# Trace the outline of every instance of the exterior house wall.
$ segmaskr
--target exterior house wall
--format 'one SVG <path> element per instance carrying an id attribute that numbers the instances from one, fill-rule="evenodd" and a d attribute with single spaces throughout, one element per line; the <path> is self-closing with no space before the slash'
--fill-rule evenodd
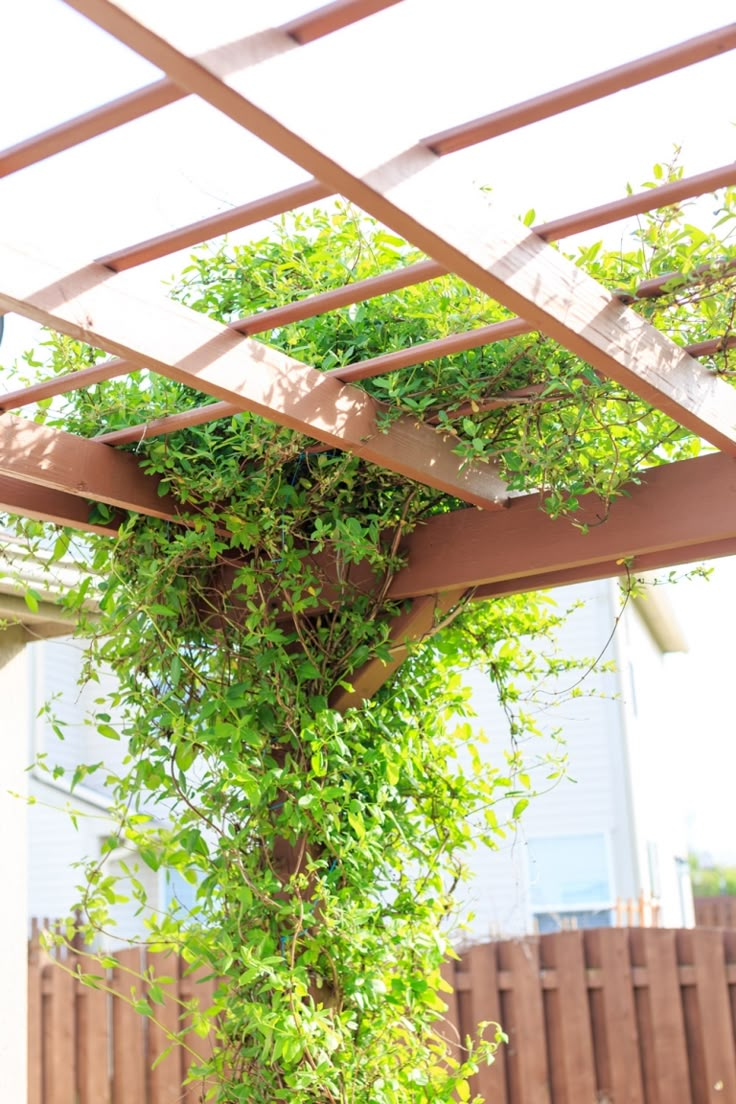
<path id="1" fill-rule="evenodd" d="M 543 733 L 561 726 L 569 759 L 567 777 L 533 799 L 516 834 L 501 843 L 498 851 L 473 852 L 468 861 L 474 876 L 464 896 L 474 915 L 466 933 L 473 939 L 519 934 L 565 921 L 568 913 L 578 913 L 577 924 L 611 924 L 617 898 L 637 898 L 642 891 L 661 898 L 663 923 L 675 926 L 693 923 L 688 883 L 683 880 L 684 839 L 665 789 L 659 789 L 669 728 L 662 711 L 663 696 L 672 691 L 660 650 L 631 601 L 622 616 L 604 658 L 616 660 L 616 672 L 590 674 L 582 684 L 583 696 L 571 698 L 563 693 L 579 676 L 563 674 L 557 681 L 558 697 L 548 697 L 551 705 L 537 714 Z M 561 610 L 584 598 L 583 608 L 575 609 L 559 634 L 559 653 L 593 660 L 604 651 L 620 610 L 617 584 L 605 580 L 582 587 L 561 588 L 553 594 Z M 469 676 L 479 723 L 490 739 L 489 757 L 497 762 L 505 745 L 506 722 L 492 684 L 477 671 Z M 536 773 L 536 785 L 543 790 L 543 770 Z M 539 746 L 540 753 L 550 748 L 549 735 Z M 536 751 L 533 740 L 526 750 L 532 757 Z M 650 877 L 650 867 L 656 864 L 657 877 Z"/>
<path id="2" fill-rule="evenodd" d="M 641 599 L 623 621 L 620 638 L 616 642 L 617 660 L 622 682 L 621 705 L 629 759 L 633 817 L 636 839 L 636 855 L 641 891 L 660 899 L 662 909 L 662 923 L 666 926 L 694 925 L 694 917 L 687 865 L 686 826 L 675 798 L 676 791 L 673 751 L 673 727 L 676 723 L 676 702 L 680 689 L 675 670 L 666 661 L 652 639 L 643 615 L 655 595 L 650 592 Z"/>

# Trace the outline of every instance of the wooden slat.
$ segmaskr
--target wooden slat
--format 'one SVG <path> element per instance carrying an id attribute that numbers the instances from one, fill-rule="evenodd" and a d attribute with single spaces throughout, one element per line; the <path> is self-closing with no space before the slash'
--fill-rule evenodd
<path id="1" fill-rule="evenodd" d="M 75 989 L 73 979 L 67 971 L 55 963 L 48 962 L 43 971 L 43 1039 L 42 1046 L 44 1070 L 43 1083 L 43 1104 L 76 1104 L 76 1055 L 75 1038 L 76 1028 L 75 1005 Z"/>
<path id="2" fill-rule="evenodd" d="M 455 184 L 451 219 L 445 215 L 450 183 L 440 170 L 442 162 L 427 146 L 417 146 L 393 156 L 389 150 L 376 168 L 364 165 L 362 146 L 344 155 L 344 128 L 331 125 L 324 111 L 309 117 L 281 78 L 265 86 L 266 59 L 287 49 L 286 36 L 278 28 L 255 43 L 247 41 L 212 52 L 205 63 L 188 57 L 154 30 L 131 17 L 113 0 L 67 0 L 71 5 L 169 73 L 176 82 L 202 98 L 406 238 L 438 262 L 494 298 L 577 355 L 721 449 L 736 455 L 736 391 L 630 310 L 583 271 L 518 222 L 499 218 L 475 189 Z M 731 27 L 724 32 L 730 43 Z"/>
<path id="3" fill-rule="evenodd" d="M 180 1104 L 184 1074 L 181 1047 L 172 1044 L 171 1037 L 179 1031 L 180 1013 L 178 975 L 180 969 L 177 955 L 153 954 L 149 952 L 146 957 L 147 968 L 153 968 L 153 978 L 167 976 L 175 978 L 173 984 L 161 985 L 165 998 L 164 1006 L 157 1004 L 148 996 L 153 1009 L 153 1016 L 148 1025 L 146 1062 L 149 1092 L 147 1104 Z M 173 1045 L 171 1052 L 161 1060 L 160 1056 Z M 146 989 L 150 994 L 150 986 Z"/>
<path id="4" fill-rule="evenodd" d="M 597 1093 L 584 957 L 583 935 L 582 931 L 566 931 L 540 938 L 541 967 L 555 967 L 559 985 L 545 999 L 546 1022 L 549 1045 L 550 1074 L 554 1104 L 575 1104 L 579 1101 L 595 1101 Z"/>
<path id="5" fill-rule="evenodd" d="M 460 997 L 467 1009 L 467 1031 L 472 1037 L 476 1036 L 480 1022 L 488 1022 L 502 1025 L 501 1000 L 498 983 L 497 944 L 489 943 L 472 947 L 463 957 L 463 964 L 473 982 L 467 995 Z M 502 1043 L 496 1052 L 495 1060 L 492 1066 L 482 1065 L 471 1083 L 471 1094 L 478 1094 L 494 1104 L 508 1104 L 506 1077 L 506 1047 Z M 483 1034 L 486 1039 L 493 1039 L 495 1028 L 488 1027 Z"/>
<path id="6" fill-rule="evenodd" d="M 621 65 L 477 119 L 446 130 L 424 139 L 422 143 L 441 155 L 445 155 L 591 102 L 721 54 L 736 47 L 736 24 L 731 24 Z"/>
<path id="7" fill-rule="evenodd" d="M 178 101 L 188 94 L 166 77 L 104 104 L 39 134 L 0 151 L 0 178 L 17 171 Z M 291 40 L 291 45 L 303 45 L 395 4 L 401 0 L 337 0 L 330 4 L 284 24 L 281 29 Z"/>
<path id="8" fill-rule="evenodd" d="M 536 941 L 526 940 L 501 943 L 498 948 L 498 966 L 513 973 L 513 988 L 505 994 L 502 1003 L 502 1025 L 510 1038 L 506 1053 L 509 1104 L 551 1104 L 546 1048 L 540 1044 L 545 1037 L 545 1025 L 539 964 L 539 947 Z"/>
<path id="9" fill-rule="evenodd" d="M 0 178 L 6 176 L 124 124 L 177 101 L 186 95 L 169 80 L 164 78 L 56 126 L 42 133 L 22 141 L 0 152 Z"/>
<path id="10" fill-rule="evenodd" d="M 736 1100 L 736 1061 L 734 1055 L 734 1038 L 726 973 L 723 936 L 721 932 L 695 929 L 679 931 L 677 935 L 678 958 L 694 965 L 695 983 L 690 992 L 691 999 L 685 1009 L 692 1014 L 688 1032 L 691 1056 L 695 1050 L 699 1057 L 700 1071 L 694 1085 L 697 1104 L 718 1104 L 725 1100 Z"/>
<path id="11" fill-rule="evenodd" d="M 116 272 L 121 272 L 207 240 L 276 216 L 299 206 L 318 202 L 328 196 L 329 190 L 316 181 L 309 181 L 255 200 L 204 219 L 122 248 L 98 258 L 98 263 Z"/>
<path id="12" fill-rule="evenodd" d="M 170 378 L 336 447 L 351 451 L 365 459 L 477 505 L 495 509 L 505 501 L 505 486 L 493 464 L 467 465 L 454 453 L 455 441 L 404 415 L 384 431 L 378 422 L 386 409 L 359 389 L 345 385 L 273 349 L 236 334 L 226 327 L 172 301 L 137 297 L 125 282 L 131 277 L 113 277 L 107 269 L 95 264 L 69 276 L 12 248 L 0 249 L 0 306 L 18 312 Z"/>
<path id="13" fill-rule="evenodd" d="M 646 1104 L 671 1104 L 684 1099 L 684 1104 L 690 1104 L 687 1093 L 689 1074 L 684 1019 L 677 970 L 677 962 L 674 929 L 630 929 L 632 960 L 637 964 L 646 965 L 648 970 L 648 987 L 637 991 L 637 1012 L 644 1080 Z"/>
<path id="14" fill-rule="evenodd" d="M 108 1013 L 109 998 L 106 992 L 93 989 L 76 982 L 77 1026 L 77 1085 L 79 1096 L 79 1104 L 107 1104 L 110 1096 L 110 1072 L 108 1065 L 110 1043 Z M 106 973 L 103 969 L 94 965 L 86 965 L 82 960 L 81 969 L 99 975 Z"/>
<path id="15" fill-rule="evenodd" d="M 113 1081 L 112 1104 L 139 1104 L 146 1099 L 146 1075 L 144 1039 L 145 1019 L 123 999 L 113 999 L 112 1008 L 113 1048 Z M 140 973 L 140 953 L 136 948 L 119 952 L 116 956 L 119 966 L 113 970 L 111 988 L 129 999 L 132 987 L 136 989 L 138 997 L 143 997 L 143 984 L 134 976 Z"/>
<path id="16" fill-rule="evenodd" d="M 599 1095 L 618 1104 L 645 1104 L 641 1071 L 632 972 L 630 963 L 628 930 L 623 929 L 597 929 L 584 932 L 588 963 L 599 971 L 598 988 L 591 995 L 591 1009 Z"/>

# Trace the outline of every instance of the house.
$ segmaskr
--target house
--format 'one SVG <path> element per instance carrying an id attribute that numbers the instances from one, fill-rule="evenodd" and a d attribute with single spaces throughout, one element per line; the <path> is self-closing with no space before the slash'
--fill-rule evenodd
<path id="1" fill-rule="evenodd" d="M 693 926 L 694 920 L 683 815 L 669 795 L 668 771 L 672 758 L 672 727 L 676 725 L 677 673 L 666 664 L 666 654 L 687 651 L 666 594 L 667 587 L 649 584 L 621 610 L 620 587 L 610 579 L 555 590 L 554 596 L 561 609 L 580 603 L 560 630 L 560 654 L 614 660 L 615 670 L 587 675 L 580 687 L 583 696 L 571 697 L 569 691 L 579 675 L 562 676 L 549 686 L 538 710 L 543 733 L 561 726 L 569 762 L 565 778 L 545 787 L 524 812 L 518 832 L 502 841 L 498 852 L 476 850 L 468 859 L 474 876 L 465 897 L 474 914 L 467 933 L 474 940 L 570 927 L 613 925 L 617 901 L 646 897 L 659 905 L 659 924 L 670 927 Z M 469 675 L 479 721 L 490 738 L 490 756 L 501 756 L 505 725 L 493 685 L 477 671 Z"/>

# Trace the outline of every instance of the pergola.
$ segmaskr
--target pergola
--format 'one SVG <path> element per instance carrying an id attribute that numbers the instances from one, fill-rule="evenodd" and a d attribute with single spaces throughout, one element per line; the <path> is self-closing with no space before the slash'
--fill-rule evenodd
<path id="1" fill-rule="evenodd" d="M 531 228 L 490 211 L 473 184 L 448 171 L 454 153 L 736 48 L 736 23 L 426 137 L 400 152 L 367 161 L 361 144 L 347 140 L 340 120 L 309 115 L 283 79 L 285 57 L 395 4 L 399 0 L 337 0 L 301 18 L 195 56 L 185 52 L 179 20 L 153 7 L 142 22 L 114 0 L 65 1 L 162 71 L 163 78 L 0 152 L 0 176 L 12 174 L 189 96 L 198 97 L 312 175 L 308 181 L 108 254 L 70 271 L 63 258 L 34 256 L 4 244 L 0 256 L 0 310 L 19 313 L 110 353 L 106 362 L 4 395 L 0 420 L 0 509 L 80 530 L 114 534 L 118 526 L 90 521 L 91 503 L 181 521 L 178 503 L 158 493 L 157 479 L 141 472 L 135 454 L 117 447 L 245 410 L 459 498 L 468 508 L 432 518 L 404 540 L 406 566 L 395 576 L 390 597 L 410 603 L 395 625 L 397 664 L 405 641 L 424 631 L 437 609 L 471 589 L 480 598 L 618 574 L 624 558 L 637 571 L 736 553 L 736 391 L 698 359 L 736 342 L 736 335 L 718 334 L 694 347 L 679 346 L 550 245 L 569 235 L 736 184 L 736 163 L 728 164 Z M 719 452 L 647 470 L 630 493 L 614 502 L 606 523 L 588 531 L 542 512 L 538 495 L 510 496 L 493 464 L 465 464 L 435 427 L 404 415 L 378 433 L 379 404 L 360 387 L 360 380 L 528 332 L 541 332 L 709 442 Z M 341 195 L 422 250 L 427 260 L 243 318 L 225 327 L 160 295 L 138 290 L 130 271 L 173 252 L 334 195 Z M 340 369 L 321 372 L 256 340 L 260 332 L 437 277 L 451 271 L 516 314 L 513 319 L 393 352 Z M 87 440 L 9 412 L 142 367 L 188 385 L 217 401 L 190 411 Z M 390 671 L 377 661 L 356 680 L 356 692 L 368 696 Z M 665 277 L 641 285 L 637 297 L 657 295 Z"/>

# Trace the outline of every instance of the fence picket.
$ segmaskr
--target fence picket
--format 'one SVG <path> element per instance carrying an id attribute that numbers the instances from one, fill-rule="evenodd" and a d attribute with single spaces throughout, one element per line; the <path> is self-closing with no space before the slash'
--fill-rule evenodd
<path id="1" fill-rule="evenodd" d="M 471 981 L 471 987 L 465 992 L 460 994 L 460 1003 L 463 1014 L 461 1018 L 463 1034 L 477 1035 L 477 1025 L 483 1021 L 501 1024 L 501 1002 L 500 998 L 497 959 L 497 943 L 475 945 L 463 955 L 463 967 Z M 471 1095 L 479 1094 L 495 1104 L 508 1104 L 506 1081 L 506 1047 L 502 1043 L 496 1052 L 495 1060 L 492 1066 L 482 1065 L 471 1082 Z M 493 1039 L 494 1029 L 488 1028 L 484 1034 L 484 1038 Z"/>
<path id="2" fill-rule="evenodd" d="M 112 972 L 112 989 L 127 999 L 112 999 L 113 1050 L 113 1083 L 112 1104 L 140 1104 L 146 1100 L 146 1071 L 144 1039 L 144 1025 L 147 1020 L 128 1003 L 131 997 L 131 989 L 135 990 L 137 998 L 143 998 L 143 985 L 137 976 L 141 973 L 140 952 L 136 949 L 121 951 L 115 956 L 119 964 Z"/>
<path id="3" fill-rule="evenodd" d="M 579 1101 L 593 1101 L 596 1097 L 596 1081 L 584 954 L 583 935 L 582 931 L 564 931 L 557 934 L 555 939 L 541 939 L 540 946 L 542 968 L 553 968 L 556 972 L 556 986 L 545 992 L 545 1010 L 550 1066 L 550 1076 L 555 1104 L 575 1104 Z"/>
<path id="4" fill-rule="evenodd" d="M 620 1104 L 644 1104 L 644 1091 L 642 1078 L 633 983 L 629 949 L 629 932 L 625 929 L 592 929 L 584 933 L 588 966 L 592 969 L 600 971 L 600 984 L 589 992 L 597 1075 L 598 1098 Z"/>
<path id="5" fill-rule="evenodd" d="M 146 959 L 147 968 L 152 971 L 154 982 L 157 977 L 173 977 L 173 984 L 160 985 L 165 1000 L 162 1006 L 151 997 L 151 986 L 146 987 L 153 1010 L 153 1016 L 148 1025 L 147 1044 L 147 1060 L 149 1091 L 148 1104 L 177 1104 L 181 1099 L 184 1073 L 181 1048 L 175 1045 L 167 1056 L 161 1059 L 161 1055 L 172 1045 L 171 1036 L 178 1032 L 180 1024 L 179 990 L 178 981 L 179 967 L 178 956 L 148 953 Z"/>
<path id="6" fill-rule="evenodd" d="M 108 996 L 104 989 L 94 989 L 75 981 L 77 1017 L 77 1084 L 80 1104 L 108 1104 L 110 1094 Z M 106 971 L 99 967 L 89 968 L 82 959 L 79 964 L 82 971 L 105 979 Z"/>
<path id="7" fill-rule="evenodd" d="M 42 1001 L 41 982 L 42 966 L 38 941 L 37 921 L 33 921 L 32 932 L 28 947 L 27 1031 L 28 1035 L 27 1052 L 28 1096 L 27 1104 L 43 1104 L 42 1066 Z"/>
<path id="8" fill-rule="evenodd" d="M 201 968 L 197 971 L 192 971 L 181 959 L 180 970 L 179 992 L 182 1002 L 197 1000 L 198 1010 L 203 1012 L 210 1008 L 213 1002 L 215 984 L 212 979 L 204 980 L 207 972 Z M 185 1080 L 191 1068 L 212 1055 L 212 1036 L 203 1037 L 191 1029 L 184 1037 L 183 1060 L 183 1072 Z M 208 1085 L 202 1078 L 196 1078 L 183 1086 L 181 1104 L 198 1104 L 205 1099 Z"/>
<path id="9" fill-rule="evenodd" d="M 630 929 L 633 963 L 646 967 L 647 984 L 636 991 L 637 1010 L 641 1040 L 641 1055 L 647 1104 L 672 1104 L 687 1099 L 686 1093 L 689 1080 L 688 1059 L 675 944 L 675 931 L 668 929 Z"/>
<path id="10" fill-rule="evenodd" d="M 725 1100 L 736 1100 L 736 1068 L 728 986 L 726 976 L 723 932 L 716 930 L 701 929 L 677 932 L 678 958 L 694 965 L 695 981 L 686 1010 L 686 1023 L 692 1022 L 694 1039 L 690 1042 L 690 1052 L 699 1056 L 696 1078 L 691 1074 L 695 1104 L 717 1104 Z"/>
<path id="11" fill-rule="evenodd" d="M 48 961 L 42 968 L 42 1046 L 44 1058 L 43 1083 L 43 1104 L 76 1104 L 75 1017 L 75 983 L 67 969 Z"/>
<path id="12" fill-rule="evenodd" d="M 502 995 L 502 1022 L 509 1039 L 506 1060 L 510 1104 L 551 1104 L 546 1051 L 544 1044 L 545 1030 L 539 960 L 539 946 L 536 940 L 515 940 L 498 944 L 498 965 L 511 973 L 513 987 Z"/>

